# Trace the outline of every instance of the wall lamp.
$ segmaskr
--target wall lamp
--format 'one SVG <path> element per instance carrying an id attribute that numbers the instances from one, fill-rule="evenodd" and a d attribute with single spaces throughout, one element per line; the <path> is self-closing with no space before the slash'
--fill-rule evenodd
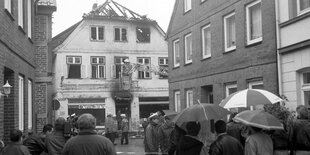
<path id="1" fill-rule="evenodd" d="M 3 90 L 1 91 L 0 89 L 0 99 L 2 96 L 6 96 L 6 97 L 10 94 L 11 88 L 12 87 L 8 82 L 7 80 L 5 85 L 3 85 Z"/>

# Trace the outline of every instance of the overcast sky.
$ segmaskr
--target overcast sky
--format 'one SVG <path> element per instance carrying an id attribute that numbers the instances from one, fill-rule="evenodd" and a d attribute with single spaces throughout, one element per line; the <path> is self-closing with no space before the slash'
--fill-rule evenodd
<path id="1" fill-rule="evenodd" d="M 107 0 L 57 0 L 57 11 L 53 15 L 53 36 L 55 36 L 68 28 L 76 23 L 82 19 L 83 13 L 89 13 L 92 9 L 92 5 L 97 2 L 99 6 Z M 175 0 L 114 0 L 125 7 L 141 15 L 147 15 L 147 17 L 151 19 L 156 20 L 160 27 L 166 32 L 169 24 L 170 18 L 172 13 Z"/>

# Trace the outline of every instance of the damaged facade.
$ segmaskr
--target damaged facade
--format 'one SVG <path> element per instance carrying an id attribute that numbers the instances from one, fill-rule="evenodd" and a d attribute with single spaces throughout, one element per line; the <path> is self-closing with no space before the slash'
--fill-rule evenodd
<path id="1" fill-rule="evenodd" d="M 78 115 L 85 113 L 92 113 L 97 119 L 97 126 L 103 126 L 107 114 L 115 114 L 118 116 L 123 113 L 129 117 L 131 131 L 139 128 L 140 119 L 148 117 L 151 112 L 156 112 L 157 110 L 168 109 L 169 105 L 168 96 L 168 83 L 167 76 L 157 74 L 158 72 L 153 69 L 160 66 L 167 67 L 168 63 L 168 49 L 164 31 L 159 26 L 155 21 L 140 15 L 130 10 L 114 1 L 107 1 L 103 4 L 98 6 L 94 4 L 92 11 L 83 15 L 83 19 L 66 30 L 54 37 L 51 45 L 53 50 L 54 58 L 53 57 L 54 87 L 54 99 L 60 101 L 60 107 L 55 113 L 56 117 L 60 116 L 65 117 L 74 113 Z M 127 63 L 131 64 L 132 69 L 130 73 L 122 72 L 125 58 Z M 140 64 L 140 67 L 135 67 L 135 64 Z"/>

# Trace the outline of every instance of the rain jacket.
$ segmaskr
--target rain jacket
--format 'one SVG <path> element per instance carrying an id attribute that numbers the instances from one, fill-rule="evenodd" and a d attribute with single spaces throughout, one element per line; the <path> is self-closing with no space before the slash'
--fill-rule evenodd
<path id="1" fill-rule="evenodd" d="M 160 148 L 162 153 L 167 154 L 170 147 L 170 144 L 172 143 L 169 142 L 171 134 L 171 133 L 174 128 L 172 124 L 173 123 L 166 124 L 168 123 L 166 123 L 162 124 L 159 128 L 159 138 Z"/>
<path id="2" fill-rule="evenodd" d="M 209 155 L 232 155 L 230 154 L 239 155 L 243 155 L 244 153 L 243 147 L 241 143 L 235 138 L 225 133 L 224 134 L 220 134 L 216 140 L 211 144 L 209 152 Z"/>
<path id="3" fill-rule="evenodd" d="M 51 155 L 60 155 L 62 152 L 64 146 L 66 142 L 66 138 L 64 136 L 64 132 L 60 131 L 56 131 L 51 134 L 47 135 L 45 141 L 46 147 L 48 151 L 48 154 Z"/>
<path id="4" fill-rule="evenodd" d="M 145 144 L 145 150 L 146 154 L 150 154 L 157 152 L 157 154 L 159 150 L 159 146 L 158 129 L 158 125 L 156 123 L 152 122 L 150 122 L 147 127 L 146 129 Z"/>
<path id="5" fill-rule="evenodd" d="M 245 146 L 245 155 L 273 155 L 273 144 L 272 140 L 269 135 L 266 134 L 261 132 L 257 132 L 257 133 L 252 134 L 246 139 Z"/>
<path id="6" fill-rule="evenodd" d="M 128 120 L 125 118 L 123 118 L 121 122 L 121 131 L 124 132 L 128 132 L 129 131 Z"/>
<path id="7" fill-rule="evenodd" d="M 297 119 L 293 121 L 289 127 L 289 139 L 291 146 L 291 151 L 296 150 L 310 151 L 310 120 L 302 119 Z"/>
<path id="8" fill-rule="evenodd" d="M 177 147 L 177 154 L 175 155 L 200 155 L 203 145 L 203 143 L 202 142 L 198 140 L 198 137 L 187 135 L 186 135 L 182 137 Z"/>
<path id="9" fill-rule="evenodd" d="M 40 136 L 36 134 L 32 134 L 23 141 L 23 145 L 25 145 L 28 149 L 32 155 L 40 155 L 43 151 L 47 151 L 46 150 L 45 144 L 43 140 Z"/>
<path id="10" fill-rule="evenodd" d="M 4 148 L 0 154 L 1 155 L 31 155 L 27 147 L 23 145 L 19 142 L 14 142 L 12 143 L 11 143 Z"/>
<path id="11" fill-rule="evenodd" d="M 104 132 L 109 133 L 116 132 L 116 131 L 114 127 L 114 119 L 110 117 L 107 117 L 105 124 L 105 129 L 106 131 Z"/>
<path id="12" fill-rule="evenodd" d="M 103 136 L 97 135 L 96 131 L 88 130 L 81 130 L 78 135 L 71 138 L 68 141 L 64 147 L 62 155 L 116 155 L 115 149 L 114 146 L 110 140 Z"/>

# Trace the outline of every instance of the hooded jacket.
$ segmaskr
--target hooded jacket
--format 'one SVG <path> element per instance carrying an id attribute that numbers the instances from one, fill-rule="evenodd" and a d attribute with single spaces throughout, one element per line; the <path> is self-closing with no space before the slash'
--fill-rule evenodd
<path id="1" fill-rule="evenodd" d="M 178 149 L 177 154 L 178 155 L 200 155 L 201 150 L 203 146 L 203 144 L 202 142 L 198 140 L 198 138 L 193 136 L 187 135 L 186 135 L 181 138 L 181 139 L 177 149 Z"/>
<path id="2" fill-rule="evenodd" d="M 171 133 L 174 128 L 173 129 L 172 123 L 166 123 L 162 124 L 159 128 L 159 138 L 160 148 L 162 152 L 167 154 L 171 144 L 170 144 L 169 140 L 170 140 Z"/>

